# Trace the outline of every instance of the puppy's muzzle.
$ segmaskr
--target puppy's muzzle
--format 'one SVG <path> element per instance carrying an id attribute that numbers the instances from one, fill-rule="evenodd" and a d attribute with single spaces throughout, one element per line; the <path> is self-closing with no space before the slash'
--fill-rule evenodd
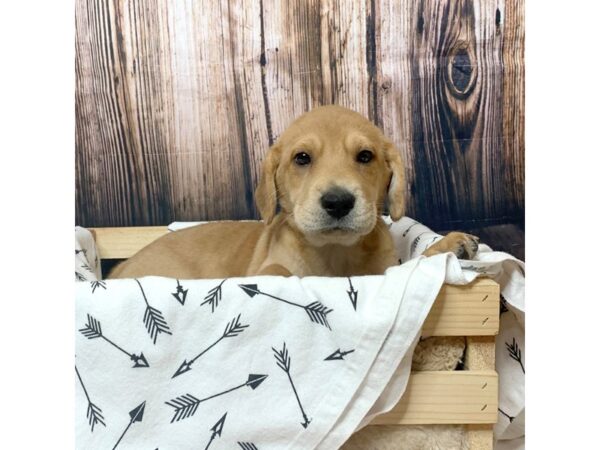
<path id="1" fill-rule="evenodd" d="M 322 195 L 320 201 L 322 208 L 326 211 L 328 215 L 336 219 L 340 219 L 348 214 L 354 207 L 356 198 L 353 194 L 346 190 L 338 187 L 334 187 Z"/>

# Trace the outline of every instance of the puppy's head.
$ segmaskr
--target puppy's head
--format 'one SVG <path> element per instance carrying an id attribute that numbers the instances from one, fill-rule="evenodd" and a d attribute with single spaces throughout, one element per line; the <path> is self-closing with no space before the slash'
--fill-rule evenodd
<path id="1" fill-rule="evenodd" d="M 387 195 L 392 219 L 397 221 L 404 214 L 404 192 L 405 186 L 404 169 L 399 153 L 377 127 L 359 114 L 346 108 L 331 105 L 317 108 L 301 116 L 291 124 L 269 151 L 263 165 L 261 178 L 256 193 L 256 202 L 263 219 L 267 225 L 273 220 L 278 202 L 291 225 L 298 229 L 314 245 L 324 245 L 328 243 L 352 245 L 362 236 L 372 231 L 381 212 Z"/>

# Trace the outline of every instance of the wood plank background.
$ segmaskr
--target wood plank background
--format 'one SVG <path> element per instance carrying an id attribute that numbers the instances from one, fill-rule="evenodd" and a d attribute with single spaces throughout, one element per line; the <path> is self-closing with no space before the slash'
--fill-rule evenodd
<path id="1" fill-rule="evenodd" d="M 524 222 L 524 2 L 520 0 L 354 0 L 344 1 L 310 0 L 279 1 L 219 0 L 76 0 L 76 223 L 85 226 L 133 226 L 166 224 L 175 220 L 204 220 L 257 218 L 253 198 L 260 162 L 269 146 L 295 117 L 317 105 L 335 103 L 352 108 L 372 119 L 395 143 L 405 159 L 410 195 L 407 214 L 438 230 Z"/>

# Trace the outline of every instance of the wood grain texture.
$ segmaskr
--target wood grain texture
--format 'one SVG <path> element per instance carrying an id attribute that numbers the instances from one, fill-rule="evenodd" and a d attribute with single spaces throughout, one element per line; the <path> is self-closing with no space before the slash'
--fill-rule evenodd
<path id="1" fill-rule="evenodd" d="M 443 424 L 492 424 L 497 421 L 498 393 L 498 377 L 496 371 L 451 371 L 429 372 L 413 372 L 409 378 L 406 390 L 401 399 L 391 411 L 375 418 L 370 424 L 374 425 L 402 424 L 407 425 Z"/>
<path id="2" fill-rule="evenodd" d="M 503 128 L 504 132 L 502 169 L 506 188 L 509 192 L 508 197 L 514 201 L 507 204 L 507 214 L 517 216 L 524 210 L 524 154 L 525 90 L 524 43 L 525 35 L 524 0 L 505 1 L 504 17 L 499 9 L 496 18 L 499 27 L 503 27 L 504 36 L 502 49 L 503 111 Z"/>
<path id="3" fill-rule="evenodd" d="M 146 227 L 113 227 L 91 228 L 88 230 L 92 231 L 100 259 L 126 259 L 132 256 L 140 250 L 151 243 L 169 232 L 166 226 L 150 226 Z"/>
<path id="4" fill-rule="evenodd" d="M 422 337 L 437 336 L 493 336 L 497 334 L 499 329 L 499 320 L 500 298 L 499 285 L 491 280 L 483 278 L 464 286 L 444 285 L 440 291 L 423 325 Z"/>
<path id="5" fill-rule="evenodd" d="M 412 31 L 406 36 L 401 36 L 406 48 L 395 59 L 400 59 L 406 67 L 399 74 L 383 75 L 392 82 L 403 77 L 409 78 L 402 87 L 404 95 L 397 97 L 394 88 L 386 95 L 391 98 L 393 112 L 383 115 L 383 127 L 387 134 L 393 135 L 397 132 L 396 142 L 404 142 L 403 155 L 407 162 L 407 173 L 410 195 L 408 214 L 428 224 L 448 224 L 453 228 L 473 220 L 483 221 L 502 216 L 506 197 L 500 193 L 503 189 L 499 160 L 502 154 L 502 89 L 500 50 L 502 35 L 497 33 L 494 20 L 495 3 L 488 1 L 433 1 L 411 2 L 404 14 L 391 14 L 392 18 L 400 21 L 392 29 Z M 394 35 L 389 35 L 390 42 L 384 44 L 388 48 L 398 45 Z M 397 128 L 397 120 L 403 121 L 403 125 Z"/>
<path id="6" fill-rule="evenodd" d="M 366 29 L 368 6 L 365 2 L 304 1 L 297 0 L 288 2 L 265 2 L 263 11 L 265 50 L 263 64 L 265 91 L 265 102 L 269 103 L 270 125 L 273 132 L 271 142 L 276 139 L 295 117 L 317 106 L 325 104 L 340 104 L 356 110 L 368 117 L 373 118 L 369 86 L 370 78 L 367 57 L 368 38 Z"/>
<path id="7" fill-rule="evenodd" d="M 524 130 L 523 1 L 485 0 L 413 0 L 402 2 L 387 0 L 295 0 L 288 2 L 233 0 L 194 1 L 190 0 L 76 0 L 76 223 L 85 226 L 133 226 L 166 224 L 172 221 L 257 218 L 252 196 L 261 161 L 269 146 L 294 118 L 317 105 L 335 103 L 356 109 L 382 127 L 405 158 L 410 192 L 407 214 L 437 230 L 522 221 L 524 204 Z"/>

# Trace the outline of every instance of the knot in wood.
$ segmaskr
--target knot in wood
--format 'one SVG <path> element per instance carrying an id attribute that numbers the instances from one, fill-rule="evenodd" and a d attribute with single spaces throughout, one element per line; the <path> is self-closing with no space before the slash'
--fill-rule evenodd
<path id="1" fill-rule="evenodd" d="M 448 69 L 447 83 L 453 95 L 458 98 L 463 99 L 467 97 L 471 92 L 475 84 L 477 76 L 476 66 L 474 63 L 474 56 L 470 48 L 465 45 L 458 46 L 450 53 Z"/>

